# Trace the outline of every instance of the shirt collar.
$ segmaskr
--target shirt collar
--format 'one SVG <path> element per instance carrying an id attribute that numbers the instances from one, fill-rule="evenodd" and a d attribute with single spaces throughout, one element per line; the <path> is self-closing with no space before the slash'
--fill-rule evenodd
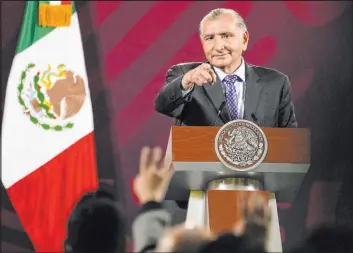
<path id="1" fill-rule="evenodd" d="M 234 74 L 238 76 L 244 83 L 245 79 L 245 63 L 243 57 L 242 60 L 241 65 L 231 74 Z M 219 77 L 222 82 L 223 80 L 228 74 L 227 74 L 220 69 L 216 67 L 214 67 L 214 69 L 216 73 Z"/>

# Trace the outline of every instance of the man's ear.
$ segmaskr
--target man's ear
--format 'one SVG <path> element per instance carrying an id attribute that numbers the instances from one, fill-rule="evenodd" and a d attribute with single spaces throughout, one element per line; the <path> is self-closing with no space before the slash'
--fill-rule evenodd
<path id="1" fill-rule="evenodd" d="M 248 31 L 245 31 L 243 34 L 243 39 L 242 37 L 243 43 L 243 51 L 246 51 L 247 49 L 248 44 L 249 40 L 249 35 Z"/>

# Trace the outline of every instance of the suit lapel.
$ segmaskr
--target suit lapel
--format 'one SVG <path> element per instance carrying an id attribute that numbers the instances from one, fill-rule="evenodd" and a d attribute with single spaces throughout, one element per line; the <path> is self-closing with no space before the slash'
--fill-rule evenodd
<path id="1" fill-rule="evenodd" d="M 217 79 L 215 83 L 213 84 L 207 84 L 203 86 L 207 95 L 206 94 L 207 98 L 212 101 L 210 101 L 217 112 L 222 104 L 225 100 L 225 94 L 222 87 L 221 81 L 218 75 L 217 74 Z M 228 112 L 227 105 L 223 108 L 220 117 L 224 123 L 228 122 L 230 120 Z"/>
<path id="2" fill-rule="evenodd" d="M 255 71 L 254 70 L 251 65 L 246 64 L 246 86 L 245 84 L 246 89 L 245 94 L 244 119 L 253 121 L 251 115 L 253 112 L 256 116 L 258 114 L 256 113 L 260 97 L 262 90 L 263 85 L 259 82 L 259 78 Z"/>
<path id="3" fill-rule="evenodd" d="M 244 115 L 244 119 L 247 120 L 253 121 L 251 114 L 253 113 L 257 116 L 257 109 L 261 94 L 263 85 L 259 81 L 259 77 L 254 70 L 251 65 L 245 64 L 246 73 L 245 98 Z M 213 106 L 216 112 L 218 111 L 221 105 L 225 100 L 225 94 L 222 87 L 220 79 L 217 74 L 217 79 L 214 85 L 208 84 L 203 86 L 205 90 L 207 98 L 209 99 Z M 221 118 L 225 124 L 230 121 L 227 104 L 222 111 Z"/>

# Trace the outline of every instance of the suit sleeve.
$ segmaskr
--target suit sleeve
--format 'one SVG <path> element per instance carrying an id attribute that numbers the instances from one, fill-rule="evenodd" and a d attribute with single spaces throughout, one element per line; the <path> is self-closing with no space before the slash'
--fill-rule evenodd
<path id="1" fill-rule="evenodd" d="M 154 252 L 157 245 L 158 241 L 162 236 L 166 228 L 170 226 L 171 222 L 171 215 L 164 209 L 163 209 L 161 204 L 157 202 L 148 202 L 143 205 L 138 216 L 137 216 L 132 225 L 132 229 L 134 246 L 134 252 Z"/>
<path id="2" fill-rule="evenodd" d="M 287 76 L 285 76 L 285 79 L 284 84 L 282 90 L 280 103 L 279 110 L 279 121 L 278 123 L 279 127 L 286 128 L 297 128 L 298 126 L 295 113 L 294 105 L 292 101 L 291 90 L 291 85 L 289 80 Z"/>
<path id="3" fill-rule="evenodd" d="M 168 70 L 166 76 L 166 82 L 165 84 L 158 94 L 155 100 L 155 110 L 161 113 L 170 117 L 177 118 L 181 115 L 183 109 L 185 104 L 186 103 L 191 100 L 192 90 L 188 92 L 182 90 L 181 85 L 182 78 L 183 78 L 185 73 L 182 70 L 179 65 L 175 65 Z"/>

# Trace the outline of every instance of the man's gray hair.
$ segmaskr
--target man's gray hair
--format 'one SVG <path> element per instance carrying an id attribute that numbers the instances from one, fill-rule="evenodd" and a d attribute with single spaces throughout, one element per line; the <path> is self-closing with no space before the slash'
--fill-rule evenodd
<path id="1" fill-rule="evenodd" d="M 229 14 L 235 17 L 236 21 L 236 23 L 243 31 L 243 32 L 247 31 L 247 27 L 245 22 L 241 15 L 237 12 L 231 9 L 222 8 L 218 8 L 210 11 L 201 21 L 199 25 L 199 33 L 201 36 L 202 30 L 202 26 L 205 20 L 210 20 L 215 19 L 225 14 Z"/>

